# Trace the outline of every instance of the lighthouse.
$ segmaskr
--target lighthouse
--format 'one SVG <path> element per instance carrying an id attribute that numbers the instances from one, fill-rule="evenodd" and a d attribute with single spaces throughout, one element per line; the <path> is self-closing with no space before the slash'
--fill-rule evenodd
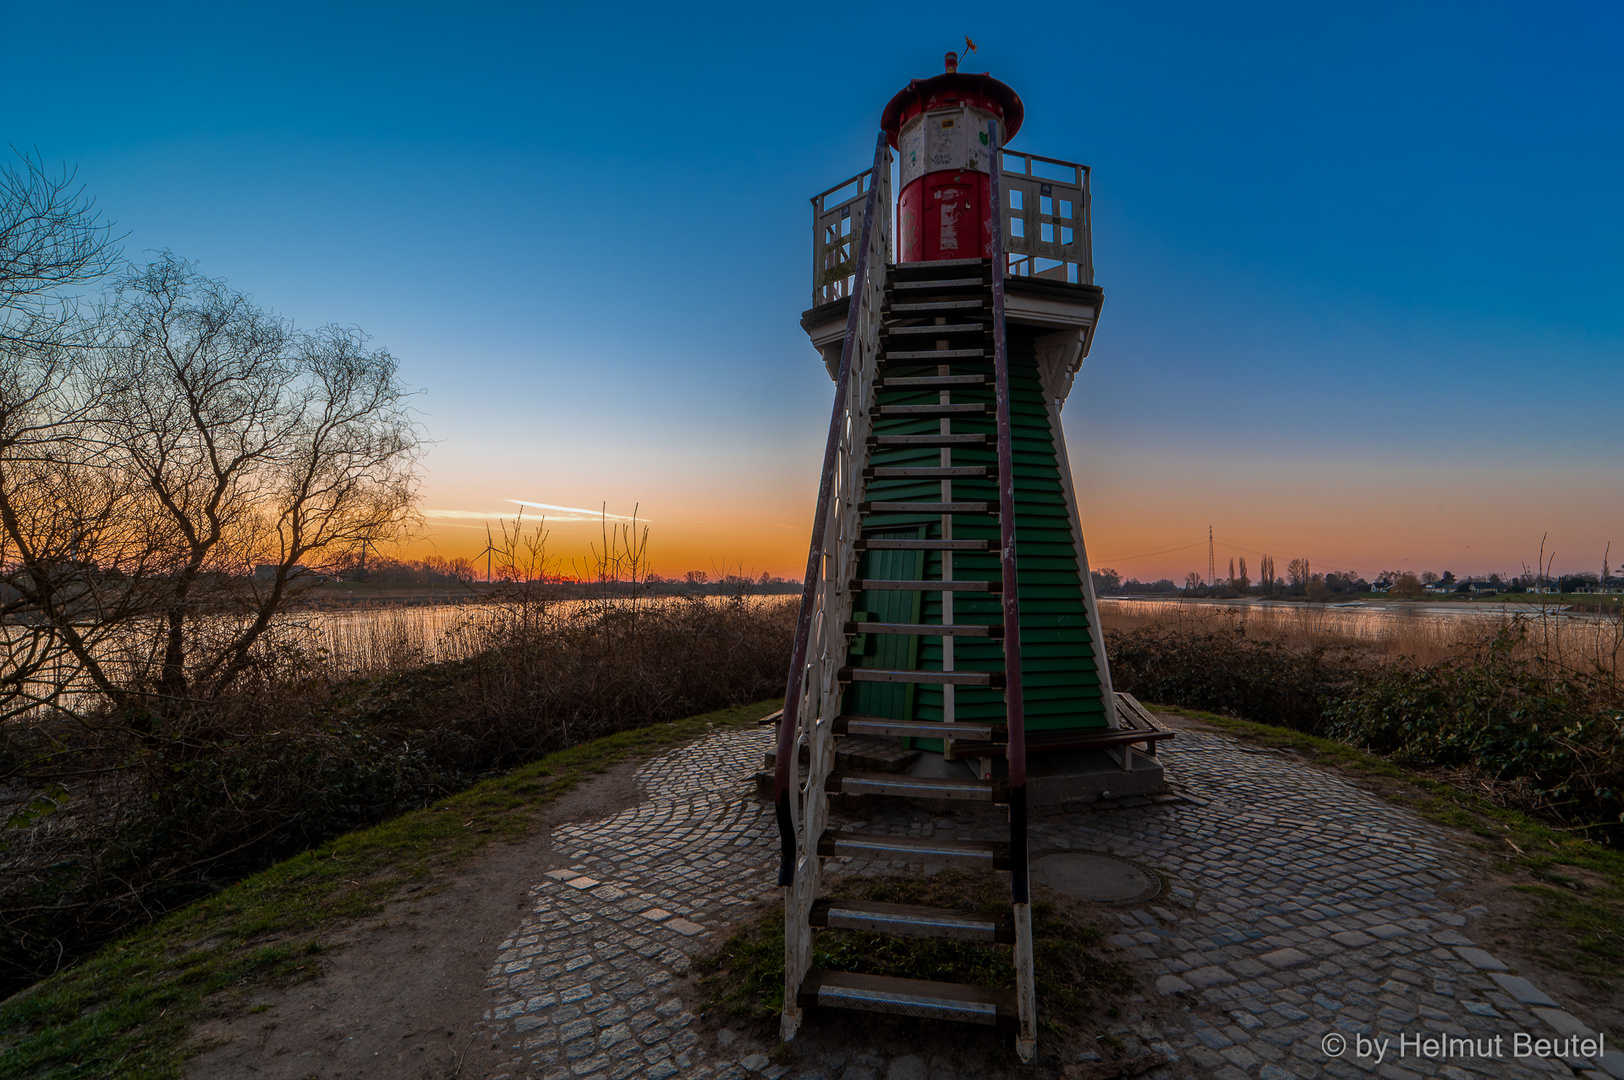
<path id="1" fill-rule="evenodd" d="M 813 198 L 813 296 L 800 320 L 836 385 L 772 780 L 781 844 L 779 881 L 786 891 L 784 1038 L 793 1038 L 809 1008 L 872 1011 L 1010 1028 L 1023 1060 L 1036 1050 L 1027 818 L 1031 808 L 1157 792 L 1164 786 L 1155 746 L 1168 736 L 1133 699 L 1113 693 L 1060 415 L 1094 337 L 1104 297 L 1092 274 L 1089 167 L 1010 148 L 1026 114 L 1018 93 L 990 75 L 961 72 L 948 52 L 943 73 L 909 82 L 881 110 L 872 167 Z M 1014 990 L 813 969 L 812 941 L 825 927 L 1008 944 L 1016 973 Z M 827 899 L 822 896 L 822 863 L 831 857 L 996 870 L 1008 876 L 1010 908 L 996 915 Z M 1006 839 L 971 843 L 845 829 L 831 819 L 831 799 L 875 817 L 919 804 L 1007 828 Z"/>

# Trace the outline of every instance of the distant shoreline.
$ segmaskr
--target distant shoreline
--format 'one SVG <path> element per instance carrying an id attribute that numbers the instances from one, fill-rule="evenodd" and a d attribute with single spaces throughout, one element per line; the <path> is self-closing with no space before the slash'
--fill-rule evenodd
<path id="1" fill-rule="evenodd" d="M 1541 611 L 1595 614 L 1605 601 L 1608 608 L 1619 609 L 1619 598 L 1602 595 L 1593 598 L 1580 594 L 1503 594 L 1479 600 L 1424 598 L 1412 600 L 1378 596 L 1364 596 L 1316 601 L 1297 598 L 1233 597 L 1183 597 L 1175 594 L 1135 593 L 1131 594 L 1100 594 L 1099 601 L 1149 602 L 1245 608 L 1297 608 L 1313 610 L 1378 611 L 1398 614 L 1471 615 L 1526 614 Z"/>
<path id="2" fill-rule="evenodd" d="M 501 601 L 511 586 L 506 583 L 405 583 L 325 582 L 300 593 L 285 610 L 301 611 L 379 607 L 465 606 Z M 736 586 L 714 583 L 695 585 L 662 582 L 648 586 L 637 595 L 652 597 L 730 596 L 740 592 Z M 601 595 L 601 586 L 588 582 L 580 583 L 566 582 L 549 586 L 561 601 L 590 599 Z M 750 596 L 799 595 L 801 584 L 775 584 L 751 585 L 742 592 Z M 610 587 L 613 595 L 632 595 L 624 585 Z"/>

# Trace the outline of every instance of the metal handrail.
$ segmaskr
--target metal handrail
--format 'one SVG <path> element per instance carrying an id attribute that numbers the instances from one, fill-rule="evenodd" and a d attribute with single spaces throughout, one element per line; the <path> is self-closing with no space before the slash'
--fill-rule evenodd
<path id="1" fill-rule="evenodd" d="M 780 833 L 781 853 L 779 884 L 787 888 L 794 884 L 797 859 L 796 821 L 791 804 L 795 786 L 791 780 L 800 755 L 797 740 L 808 672 L 808 655 L 813 621 L 819 611 L 820 586 L 826 585 L 825 544 L 836 488 L 842 478 L 837 475 L 843 437 L 854 440 L 862 434 L 850 429 L 853 373 L 858 361 L 860 330 L 870 292 L 868 275 L 876 269 L 883 275 L 886 252 L 879 253 L 878 266 L 871 266 L 873 232 L 879 212 L 878 203 L 889 166 L 887 137 L 880 133 L 862 218 L 860 245 L 853 253 L 855 276 L 846 327 L 812 533 L 783 712 L 779 727 L 774 776 L 775 813 Z"/>
<path id="2" fill-rule="evenodd" d="M 993 325 L 999 477 L 1000 534 L 1008 773 L 1010 821 L 1012 896 L 1017 905 L 1029 902 L 1026 829 L 1026 757 L 1021 660 L 1011 408 L 1005 317 L 1005 264 L 1000 169 L 989 170 L 989 222 L 992 263 Z M 997 121 L 988 121 L 989 146 L 999 147 Z"/>

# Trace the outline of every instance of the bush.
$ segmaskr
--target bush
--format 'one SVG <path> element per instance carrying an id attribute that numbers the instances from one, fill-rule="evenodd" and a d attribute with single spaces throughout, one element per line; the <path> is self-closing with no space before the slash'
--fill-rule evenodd
<path id="1" fill-rule="evenodd" d="M 1270 638 L 1248 636 L 1242 626 L 1195 629 L 1155 624 L 1129 631 L 1107 633 L 1107 645 L 1113 688 L 1144 700 L 1205 710 L 1318 733 L 1327 701 L 1349 690 L 1365 664 L 1349 650 L 1297 649 Z"/>
<path id="2" fill-rule="evenodd" d="M 1407 658 L 1385 660 L 1350 649 L 1296 648 L 1275 639 L 1250 637 L 1237 625 L 1216 630 L 1156 625 L 1106 635 L 1114 687 L 1148 701 L 1205 710 L 1335 738 L 1421 769 L 1463 769 L 1494 783 L 1501 797 L 1537 814 L 1584 829 L 1616 846 L 1624 846 L 1624 693 L 1608 669 L 1572 671 L 1534 639 L 1529 619 L 1518 618 L 1440 661 L 1423 666 Z"/>
<path id="3" fill-rule="evenodd" d="M 555 605 L 516 602 L 478 620 L 465 658 L 334 681 L 320 676 L 320 659 L 283 654 L 282 663 L 260 667 L 238 693 L 163 717 L 105 712 L 87 725 L 60 723 L 0 727 L 0 760 L 9 789 L 0 788 L 0 821 L 11 813 L 19 827 L 0 832 L 0 997 L 4 997 L 135 927 L 271 864 L 343 833 L 384 820 L 530 760 L 608 734 L 782 694 L 793 630 L 794 602 L 671 598 L 630 603 Z"/>
<path id="4" fill-rule="evenodd" d="M 1520 655 L 1527 627 L 1520 623 L 1502 629 L 1470 652 L 1422 667 L 1406 660 L 1366 671 L 1347 697 L 1327 703 L 1323 733 L 1414 766 L 1468 768 L 1498 782 L 1524 789 L 1526 802 L 1560 820 L 1592 826 L 1616 845 L 1624 840 L 1624 708 L 1612 680 L 1596 673 L 1572 672 L 1539 658 Z"/>

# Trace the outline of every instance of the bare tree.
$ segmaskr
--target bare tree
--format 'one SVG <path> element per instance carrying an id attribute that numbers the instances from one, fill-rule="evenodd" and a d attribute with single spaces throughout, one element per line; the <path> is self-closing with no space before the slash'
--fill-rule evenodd
<path id="1" fill-rule="evenodd" d="M 1287 565 L 1287 581 L 1293 586 L 1306 587 L 1311 578 L 1311 569 L 1309 561 L 1305 559 L 1293 559 Z"/>
<path id="2" fill-rule="evenodd" d="M 77 293 L 104 275 L 117 259 L 116 243 L 68 169 L 50 173 L 40 158 L 18 154 L 19 165 L 0 167 L 0 522 L 0 675 L 0 720 L 61 701 L 62 672 L 72 666 L 68 645 L 49 611 L 70 618 L 88 604 L 89 577 L 82 566 L 87 530 L 93 526 L 82 515 L 114 496 L 106 478 L 62 466 L 79 448 L 95 389 L 83 377 L 84 322 L 77 317 Z"/>
<path id="3" fill-rule="evenodd" d="M 171 714 L 189 700 L 217 698 L 262 660 L 276 616 L 323 568 L 351 562 L 364 547 L 396 539 L 413 519 L 417 438 L 392 357 L 351 328 L 301 331 L 170 254 L 129 271 L 100 310 L 91 342 L 58 385 L 42 436 L 61 435 L 49 454 L 35 454 L 33 473 L 0 486 L 0 541 L 21 554 L 20 591 L 34 616 L 60 635 L 80 671 L 106 698 L 144 713 Z M 63 571 L 62 536 L 73 545 Z"/>
<path id="4" fill-rule="evenodd" d="M 118 257 L 114 240 L 70 170 L 49 171 L 40 157 L 17 154 L 20 165 L 0 167 L 0 345 L 13 361 L 17 347 L 58 343 L 65 327 L 71 325 L 76 290 L 95 281 L 113 267 Z"/>

